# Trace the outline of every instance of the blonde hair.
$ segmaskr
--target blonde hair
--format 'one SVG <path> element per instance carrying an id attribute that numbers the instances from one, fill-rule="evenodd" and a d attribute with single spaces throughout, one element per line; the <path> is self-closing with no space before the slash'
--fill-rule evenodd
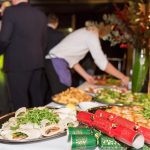
<path id="1" fill-rule="evenodd" d="M 102 22 L 98 23 L 93 21 L 86 21 L 85 24 L 86 29 L 89 30 L 98 30 L 99 34 L 99 35 L 101 38 L 106 35 L 110 33 L 112 29 L 112 26 L 110 25 L 106 25 Z"/>
<path id="2" fill-rule="evenodd" d="M 11 6 L 11 2 L 8 0 L 6 0 L 2 2 L 0 10 L 0 12 L 2 15 L 4 11 L 7 7 Z"/>
<path id="3" fill-rule="evenodd" d="M 98 23 L 93 21 L 88 20 L 88 21 L 85 22 L 85 26 L 87 29 L 93 27 L 98 27 Z"/>
<path id="4" fill-rule="evenodd" d="M 98 36 L 99 32 L 98 23 L 93 21 L 86 21 L 85 24 L 86 29 L 89 31 L 96 33 Z"/>
<path id="5" fill-rule="evenodd" d="M 3 4 L 6 8 L 7 7 L 11 6 L 11 2 L 8 0 L 6 0 L 2 2 L 2 6 Z"/>

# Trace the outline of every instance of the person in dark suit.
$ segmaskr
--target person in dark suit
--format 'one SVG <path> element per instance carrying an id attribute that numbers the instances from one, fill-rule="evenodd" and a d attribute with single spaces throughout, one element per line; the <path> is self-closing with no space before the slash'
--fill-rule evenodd
<path id="1" fill-rule="evenodd" d="M 44 50 L 46 46 L 46 29 L 47 25 L 46 16 L 39 10 L 30 6 L 27 0 L 12 0 L 13 5 L 5 10 L 2 20 L 2 28 L 0 34 L 0 53 L 4 53 L 4 70 L 6 74 L 8 83 L 8 88 L 10 99 L 14 106 L 14 110 L 24 106 L 27 107 L 39 106 L 43 105 L 43 102 L 41 90 L 41 77 L 44 65 Z"/>
<path id="2" fill-rule="evenodd" d="M 64 33 L 57 30 L 59 23 L 59 19 L 56 15 L 56 14 L 51 13 L 48 15 L 48 19 L 47 32 L 47 47 L 45 52 L 46 54 L 47 55 L 50 49 L 51 49 L 56 45 L 65 37 Z"/>
<path id="3" fill-rule="evenodd" d="M 64 33 L 57 30 L 57 29 L 59 25 L 59 19 L 57 15 L 53 13 L 50 13 L 47 18 L 48 23 L 47 26 L 47 47 L 45 51 L 45 57 L 51 49 L 56 45 L 65 37 Z M 49 67 L 46 62 L 48 60 L 45 60 L 45 70 L 46 72 L 44 76 L 43 75 L 44 80 L 43 81 L 45 80 L 46 81 L 42 83 L 45 84 L 43 89 L 44 89 L 46 97 L 45 100 L 45 104 L 49 103 L 51 98 L 51 88 L 55 88 L 53 87 L 51 87 L 49 81 L 50 83 L 49 77 L 51 73 L 51 71 Z"/>

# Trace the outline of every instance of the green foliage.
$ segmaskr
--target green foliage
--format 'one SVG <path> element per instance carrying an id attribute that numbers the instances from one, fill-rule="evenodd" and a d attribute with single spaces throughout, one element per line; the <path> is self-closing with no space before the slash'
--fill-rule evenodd
<path id="1" fill-rule="evenodd" d="M 139 48 L 140 48 L 146 45 L 147 41 L 147 40 L 150 36 L 150 21 L 148 18 L 148 11 L 146 5 L 146 3 L 142 0 L 128 0 L 128 3 L 124 5 L 124 7 L 121 11 L 118 7 L 116 10 L 117 11 L 112 14 L 105 14 L 103 17 L 104 23 L 106 24 L 110 24 L 114 27 L 113 28 L 108 35 L 104 37 L 104 40 L 108 40 L 111 42 L 111 46 L 113 46 L 120 43 L 129 43 L 133 45 L 134 47 Z"/>

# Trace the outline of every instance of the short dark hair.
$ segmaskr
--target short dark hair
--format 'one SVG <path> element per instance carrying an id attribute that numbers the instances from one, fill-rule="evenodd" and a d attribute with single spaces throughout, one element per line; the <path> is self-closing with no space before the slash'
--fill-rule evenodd
<path id="1" fill-rule="evenodd" d="M 48 16 L 48 23 L 54 23 L 59 22 L 59 19 L 56 14 L 52 13 L 51 12 Z"/>

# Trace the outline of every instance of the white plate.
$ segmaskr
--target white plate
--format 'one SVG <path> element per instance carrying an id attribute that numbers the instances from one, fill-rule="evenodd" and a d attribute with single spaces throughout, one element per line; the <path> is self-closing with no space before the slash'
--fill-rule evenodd
<path id="1" fill-rule="evenodd" d="M 91 108 L 102 106 L 106 106 L 106 104 L 104 104 L 97 102 L 81 102 L 78 104 L 81 110 L 87 110 Z"/>
<path id="2" fill-rule="evenodd" d="M 47 103 L 46 107 L 50 107 L 59 108 L 64 108 L 65 106 L 66 105 L 55 103 L 56 102 L 52 102 L 48 104 Z"/>

